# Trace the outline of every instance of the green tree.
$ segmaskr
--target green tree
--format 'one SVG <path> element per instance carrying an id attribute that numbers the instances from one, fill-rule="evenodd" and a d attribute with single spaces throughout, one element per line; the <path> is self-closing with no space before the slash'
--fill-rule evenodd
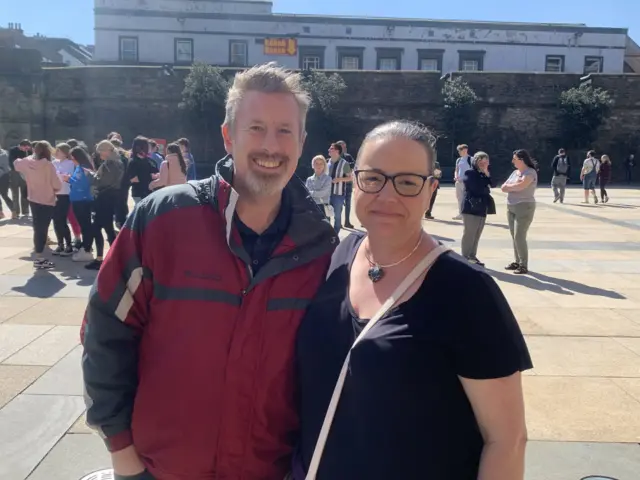
<path id="1" fill-rule="evenodd" d="M 597 138 L 597 130 L 610 114 L 613 103 L 611 95 L 605 90 L 601 88 L 595 88 L 590 85 L 583 84 L 560 93 L 559 104 L 564 139 L 570 147 L 579 148 L 589 148 Z"/>
<path id="2" fill-rule="evenodd" d="M 452 158 L 455 154 L 455 147 L 459 140 L 468 142 L 475 124 L 476 111 L 475 107 L 478 97 L 472 87 L 461 77 L 451 78 L 446 80 L 443 86 L 442 91 L 444 107 L 444 119 L 446 126 L 448 135 L 451 140 Z"/>
<path id="3" fill-rule="evenodd" d="M 298 170 L 298 174 L 303 178 L 310 173 L 310 158 L 317 153 L 326 151 L 328 143 L 347 136 L 345 129 L 336 115 L 336 108 L 347 89 L 344 79 L 338 73 L 328 74 L 315 70 L 303 70 L 301 74 L 303 87 L 309 94 L 311 98 L 310 110 L 307 116 L 307 128 L 308 136 Z"/>
<path id="4" fill-rule="evenodd" d="M 224 76 L 221 68 L 202 63 L 194 63 L 185 79 L 184 88 L 182 94 L 182 100 L 179 105 L 190 117 L 193 123 L 201 129 L 205 142 L 205 154 L 209 153 L 210 126 L 222 123 L 225 102 L 230 83 Z"/>

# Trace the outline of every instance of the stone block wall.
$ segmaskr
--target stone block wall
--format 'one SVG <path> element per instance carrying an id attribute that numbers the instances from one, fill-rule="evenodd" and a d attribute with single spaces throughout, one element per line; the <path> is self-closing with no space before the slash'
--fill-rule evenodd
<path id="1" fill-rule="evenodd" d="M 338 137 L 348 142 L 351 153 L 355 152 L 367 131 L 383 121 L 395 118 L 409 118 L 433 127 L 440 135 L 437 146 L 439 159 L 445 168 L 453 163 L 452 145 L 463 142 L 471 145 L 472 151 L 485 150 L 491 155 L 494 172 L 503 178 L 510 170 L 511 151 L 518 148 L 528 148 L 541 164 L 541 177 L 546 180 L 550 175 L 548 165 L 562 142 L 558 117 L 558 97 L 560 92 L 579 84 L 579 76 L 558 74 L 465 73 L 464 77 L 479 95 L 477 125 L 471 138 L 447 138 L 442 115 L 441 77 L 437 73 L 360 71 L 341 72 L 348 89 L 335 113 L 332 128 L 309 125 L 310 132 L 301 166 L 306 169 L 313 154 L 326 153 L 329 137 Z M 113 130 L 119 131 L 128 143 L 138 134 L 171 140 L 184 136 L 191 138 L 201 174 L 209 173 L 215 160 L 224 154 L 217 118 L 213 121 L 208 133 L 192 123 L 178 107 L 187 69 L 176 68 L 170 77 L 157 67 L 92 67 L 39 69 L 25 66 L 14 58 L 16 66 L 10 69 L 11 59 L 6 60 L 0 72 L 0 143 L 6 145 L 24 137 L 43 138 L 53 141 L 74 137 L 93 144 Z M 611 117 L 601 130 L 596 146 L 600 153 L 609 153 L 614 162 L 614 174 L 620 178 L 622 157 L 640 145 L 640 75 L 596 75 L 593 84 L 607 89 L 614 96 L 615 106 Z M 582 161 L 584 151 L 570 152 L 576 161 Z"/>

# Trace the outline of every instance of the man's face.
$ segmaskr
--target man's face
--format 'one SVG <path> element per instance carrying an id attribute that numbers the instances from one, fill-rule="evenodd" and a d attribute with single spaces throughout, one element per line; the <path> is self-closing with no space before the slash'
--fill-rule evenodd
<path id="1" fill-rule="evenodd" d="M 29 152 L 31 148 L 30 146 L 26 145 L 22 146 L 19 146 L 19 149 L 24 152 Z"/>
<path id="2" fill-rule="evenodd" d="M 459 153 L 460 157 L 464 157 L 468 155 L 468 149 L 462 149 L 458 151 L 460 152 Z"/>
<path id="3" fill-rule="evenodd" d="M 257 197 L 274 195 L 282 191 L 295 172 L 307 133 L 301 131 L 300 109 L 293 95 L 282 93 L 267 93 L 248 91 L 239 103 L 233 126 L 223 125 L 222 130 L 226 151 L 233 156 L 235 166 L 234 187 L 243 193 Z"/>
<path id="4" fill-rule="evenodd" d="M 340 153 L 334 146 L 330 146 L 328 150 L 328 153 L 330 157 L 332 160 L 336 160 L 340 158 Z"/>

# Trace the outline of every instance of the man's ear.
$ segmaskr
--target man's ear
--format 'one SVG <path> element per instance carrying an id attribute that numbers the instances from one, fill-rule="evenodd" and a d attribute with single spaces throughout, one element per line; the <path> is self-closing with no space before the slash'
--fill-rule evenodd
<path id="1" fill-rule="evenodd" d="M 223 124 L 221 127 L 222 136 L 223 136 L 224 145 L 225 149 L 228 154 L 232 155 L 233 145 L 230 129 L 228 124 Z"/>

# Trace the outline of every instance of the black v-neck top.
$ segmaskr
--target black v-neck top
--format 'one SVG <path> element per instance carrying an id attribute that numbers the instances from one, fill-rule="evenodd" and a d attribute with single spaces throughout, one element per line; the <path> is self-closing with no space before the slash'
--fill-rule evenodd
<path id="1" fill-rule="evenodd" d="M 366 335 L 352 353 L 348 375 L 317 476 L 317 480 L 388 480 L 393 479 L 476 480 L 483 442 L 473 411 L 458 376 L 474 379 L 494 379 L 532 368 L 532 363 L 522 334 L 507 302 L 494 280 L 486 273 L 451 251 L 441 256 L 434 264 L 414 296 L 388 313 Z M 311 460 L 317 438 L 338 376 L 347 353 L 364 324 L 355 315 L 348 298 L 349 269 L 364 234 L 351 234 L 335 251 L 326 281 L 310 306 L 299 330 L 297 341 L 297 359 L 301 400 L 301 435 L 294 468 L 295 480 L 302 480 Z"/>

